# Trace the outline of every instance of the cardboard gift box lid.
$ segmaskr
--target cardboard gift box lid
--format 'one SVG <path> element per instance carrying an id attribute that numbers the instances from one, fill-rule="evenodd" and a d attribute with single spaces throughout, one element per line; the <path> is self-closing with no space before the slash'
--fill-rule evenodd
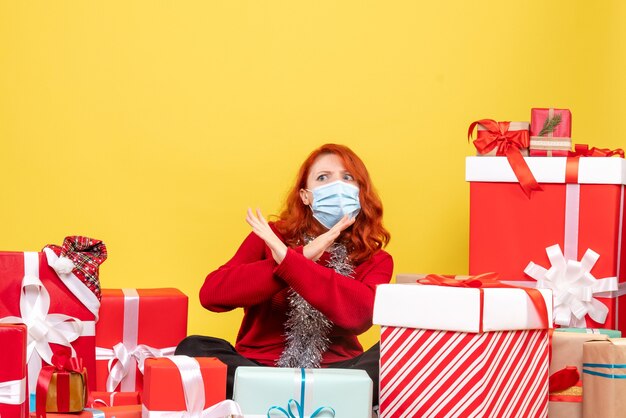
<path id="1" fill-rule="evenodd" d="M 385 326 L 478 333 L 481 329 L 481 289 L 414 284 L 382 284 L 377 287 L 374 308 L 373 323 Z M 542 329 L 542 321 L 526 292 L 518 288 L 483 288 L 484 298 L 482 309 L 482 331 Z M 552 327 L 552 291 L 545 289 L 538 289 L 546 303 L 549 327 Z"/>
<path id="2" fill-rule="evenodd" d="M 592 157 L 579 157 L 578 184 L 613 184 L 622 185 L 626 184 L 626 160 L 622 158 Z M 484 157 L 471 157 L 466 157 L 466 181 L 473 182 L 500 182 L 517 183 L 518 181 L 506 157 Z M 525 160 L 538 183 L 565 183 L 567 157 L 524 157 Z"/>
<path id="3" fill-rule="evenodd" d="M 561 327 L 555 330 L 556 331 L 570 333 L 574 333 L 585 334 L 595 336 L 601 335 L 605 335 L 610 338 L 622 338 L 622 333 L 618 330 L 607 329 L 595 328 L 575 328 Z M 602 337 L 598 338 L 602 340 Z"/>

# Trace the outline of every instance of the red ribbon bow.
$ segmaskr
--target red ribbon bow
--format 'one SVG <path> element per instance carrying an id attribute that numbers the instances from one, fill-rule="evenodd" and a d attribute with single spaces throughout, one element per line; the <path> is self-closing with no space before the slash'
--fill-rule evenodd
<path id="1" fill-rule="evenodd" d="M 569 151 L 569 157 L 609 157 L 617 155 L 624 159 L 624 151 L 620 148 L 613 150 L 606 148 L 598 148 L 594 147 L 590 148 L 588 144 L 575 144 L 575 151 Z"/>
<path id="2" fill-rule="evenodd" d="M 473 142 L 479 154 L 484 154 L 488 153 L 497 147 L 496 155 L 501 156 L 506 156 L 508 161 L 522 188 L 526 195 L 530 197 L 532 191 L 540 191 L 542 189 L 537 182 L 521 154 L 520 149 L 529 147 L 529 134 L 528 130 L 509 131 L 510 122 L 499 122 L 489 119 L 483 119 L 472 123 L 469 128 L 468 133 L 468 141 L 472 139 L 473 132 L 477 125 L 483 126 L 486 130 L 478 130 L 477 137 Z"/>
<path id="3" fill-rule="evenodd" d="M 51 358 L 52 365 L 42 367 L 41 371 L 38 377 L 36 392 L 36 412 L 37 418 L 46 418 L 46 406 L 50 384 L 53 374 L 57 373 L 57 408 L 59 412 L 68 411 L 70 402 L 69 387 L 69 375 L 72 373 L 86 373 L 83 367 L 82 358 L 71 357 L 71 352 L 69 347 L 62 346 Z M 86 375 L 85 377 L 85 385 L 86 383 Z M 87 392 L 85 387 L 85 393 Z"/>
<path id="4" fill-rule="evenodd" d="M 498 274 L 492 272 L 478 275 L 472 276 L 462 280 L 456 279 L 455 276 L 428 274 L 425 278 L 418 280 L 418 283 L 428 285 L 471 288 L 478 288 L 480 291 L 480 317 L 479 332 L 483 332 L 483 327 L 484 295 L 483 288 L 517 288 L 525 291 L 533 304 L 540 318 L 543 328 L 549 328 L 548 311 L 545 301 L 541 293 L 537 289 L 520 287 L 504 284 L 498 280 Z"/>
<path id="5" fill-rule="evenodd" d="M 575 144 L 575 151 L 570 151 L 566 164 L 566 175 L 565 179 L 566 183 L 573 184 L 578 183 L 578 179 L 579 157 L 611 157 L 616 155 L 624 159 L 624 151 L 620 148 L 613 150 L 605 148 L 598 148 L 594 147 L 590 148 L 587 144 Z"/>

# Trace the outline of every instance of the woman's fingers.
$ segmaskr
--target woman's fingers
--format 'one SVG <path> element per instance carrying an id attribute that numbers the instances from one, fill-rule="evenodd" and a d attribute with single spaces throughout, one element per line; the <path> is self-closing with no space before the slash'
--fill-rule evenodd
<path id="1" fill-rule="evenodd" d="M 264 224 L 268 226 L 269 226 L 266 220 L 262 214 L 260 208 L 257 208 L 256 211 L 257 216 L 260 221 Z"/>
<path id="2" fill-rule="evenodd" d="M 246 217 L 246 221 L 250 226 L 254 227 L 256 220 L 250 208 L 247 209 Z"/>
<path id="3" fill-rule="evenodd" d="M 342 217 L 339 222 L 338 222 L 328 231 L 329 235 L 333 236 L 335 238 L 344 230 L 348 228 L 350 226 L 355 222 L 355 217 L 351 217 L 351 216 L 347 214 Z"/>

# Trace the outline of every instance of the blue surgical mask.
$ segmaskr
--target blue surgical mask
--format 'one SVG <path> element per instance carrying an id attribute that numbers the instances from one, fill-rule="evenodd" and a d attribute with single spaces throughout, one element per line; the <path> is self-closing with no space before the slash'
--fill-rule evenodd
<path id="1" fill-rule="evenodd" d="M 311 191 L 313 195 L 313 201 L 311 205 L 314 218 L 318 220 L 322 225 L 329 229 L 339 222 L 343 216 L 347 214 L 352 217 L 356 217 L 360 210 L 359 193 L 359 188 L 350 184 L 340 181 L 336 181 L 329 184 L 317 187 Z"/>

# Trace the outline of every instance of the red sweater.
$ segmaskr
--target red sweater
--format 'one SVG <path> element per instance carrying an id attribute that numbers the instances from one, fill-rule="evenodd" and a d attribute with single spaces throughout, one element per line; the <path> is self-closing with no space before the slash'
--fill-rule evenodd
<path id="1" fill-rule="evenodd" d="M 303 247 L 289 248 L 284 259 L 280 264 L 276 263 L 264 241 L 251 232 L 231 260 L 207 276 L 200 292 L 200 301 L 206 309 L 216 312 L 224 312 L 240 307 L 244 307 L 244 317 L 237 337 L 236 348 L 239 353 L 248 358 L 273 367 L 285 348 L 284 325 L 289 307 L 287 298 L 289 287 L 297 292 L 314 307 L 324 314 L 334 325 L 329 335 L 330 344 L 322 360 L 323 365 L 353 358 L 364 351 L 356 336 L 371 328 L 375 290 L 376 285 L 390 282 L 393 266 L 392 256 L 380 249 L 368 260 L 355 267 L 354 278 L 344 277 L 325 265 L 330 256 L 327 252 L 316 262 L 307 259 L 302 253 Z"/>

